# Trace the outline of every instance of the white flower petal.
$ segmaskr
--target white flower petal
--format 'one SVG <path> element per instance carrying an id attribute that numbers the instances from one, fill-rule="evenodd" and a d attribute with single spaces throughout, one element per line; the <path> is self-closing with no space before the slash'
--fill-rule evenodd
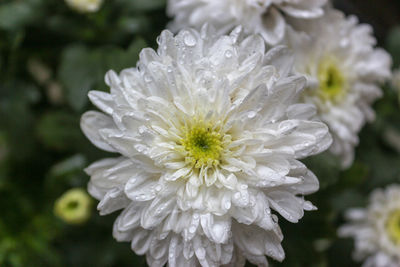
<path id="1" fill-rule="evenodd" d="M 109 129 L 115 128 L 115 124 L 113 122 L 110 117 L 98 112 L 93 111 L 89 111 L 84 114 L 81 119 L 81 123 L 80 125 L 83 132 L 88 139 L 96 146 L 101 149 L 111 152 L 118 152 L 114 148 L 107 143 L 101 136 L 99 132 L 102 129 Z"/>

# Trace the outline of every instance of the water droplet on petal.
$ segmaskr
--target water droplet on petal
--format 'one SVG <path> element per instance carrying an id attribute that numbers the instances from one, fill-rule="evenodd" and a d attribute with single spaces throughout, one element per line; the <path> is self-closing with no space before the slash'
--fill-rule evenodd
<path id="1" fill-rule="evenodd" d="M 196 230 L 196 227 L 193 225 L 189 227 L 189 232 L 193 234 Z"/>
<path id="2" fill-rule="evenodd" d="M 150 76 L 146 75 L 145 74 L 144 79 L 146 83 L 150 83 L 152 80 Z"/>
<path id="3" fill-rule="evenodd" d="M 255 117 L 257 114 L 258 113 L 254 111 L 250 111 L 251 112 L 248 112 L 247 116 L 249 117 L 247 118 L 251 118 L 250 119 Z"/>
<path id="4" fill-rule="evenodd" d="M 226 52 L 225 50 L 225 57 L 227 58 L 231 58 L 233 54 L 231 50 L 227 50 Z"/>
<path id="5" fill-rule="evenodd" d="M 191 47 L 196 45 L 197 41 L 195 37 L 190 32 L 186 32 L 184 36 L 183 40 L 185 44 L 186 45 Z"/>
<path id="6" fill-rule="evenodd" d="M 226 201 L 224 205 L 225 209 L 228 209 L 226 210 L 230 209 L 231 205 L 231 202 L 230 201 Z"/>
<path id="7" fill-rule="evenodd" d="M 159 185 L 156 185 L 155 189 L 157 192 L 161 191 L 162 187 L 162 186 L 158 184 Z"/>

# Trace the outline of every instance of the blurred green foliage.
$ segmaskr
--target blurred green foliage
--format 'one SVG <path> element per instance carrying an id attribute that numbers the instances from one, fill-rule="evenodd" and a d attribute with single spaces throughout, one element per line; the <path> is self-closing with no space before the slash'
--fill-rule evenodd
<path id="1" fill-rule="evenodd" d="M 124 68 L 135 66 L 140 50 L 145 47 L 155 45 L 156 38 L 164 27 L 167 20 L 164 10 L 165 0 L 153 0 L 140 1 L 120 0 L 106 1 L 98 12 L 90 14 L 80 14 L 70 9 L 62 0 L 35 0 L 13 1 L 3 0 L 0 4 L 0 208 L 2 212 L 0 219 L 0 266 L 145 266 L 144 258 L 136 256 L 127 244 L 119 244 L 111 237 L 112 225 L 115 215 L 102 218 L 93 210 L 93 216 L 86 224 L 75 226 L 67 225 L 53 214 L 54 201 L 70 188 L 87 186 L 88 178 L 82 171 L 90 162 L 109 155 L 94 148 L 81 133 L 79 125 L 80 117 L 84 110 L 90 108 L 87 96 L 88 90 L 107 90 L 104 80 L 105 73 L 110 69 L 118 71 Z"/>
<path id="2" fill-rule="evenodd" d="M 3 0 L 0 4 L 0 242 L 0 266 L 145 266 L 145 258 L 134 255 L 128 244 L 115 242 L 112 237 L 112 224 L 117 214 L 101 217 L 93 210 L 93 216 L 86 224 L 75 226 L 68 225 L 53 215 L 54 201 L 70 188 L 87 186 L 88 178 L 82 170 L 92 161 L 107 156 L 112 156 L 93 147 L 81 133 L 79 126 L 80 115 L 86 110 L 91 108 L 86 95 L 89 90 L 108 90 L 104 82 L 104 73 L 110 69 L 118 70 L 135 66 L 140 50 L 146 46 L 155 47 L 156 37 L 169 21 L 165 14 L 165 0 L 118 0 L 106 1 L 98 12 L 90 14 L 79 14 L 70 9 L 62 0 Z M 291 224 L 281 219 L 285 239 L 283 243 L 287 257 L 283 263 L 272 262 L 272 266 L 305 266 L 309 267 L 338 266 L 358 266 L 350 257 L 352 240 L 337 239 L 336 228 L 343 222 L 342 213 L 348 207 L 366 205 L 368 193 L 376 187 L 380 187 L 400 181 L 400 114 L 397 91 L 387 85 L 384 97 L 376 103 L 377 120 L 363 129 L 354 165 L 348 170 L 340 172 L 337 160 L 327 153 L 305 160 L 320 179 L 321 190 L 308 198 L 318 207 L 318 211 L 308 212 L 299 224 Z M 400 63 L 400 26 L 394 25 L 387 39 L 387 48 L 393 56 L 397 67 Z"/>

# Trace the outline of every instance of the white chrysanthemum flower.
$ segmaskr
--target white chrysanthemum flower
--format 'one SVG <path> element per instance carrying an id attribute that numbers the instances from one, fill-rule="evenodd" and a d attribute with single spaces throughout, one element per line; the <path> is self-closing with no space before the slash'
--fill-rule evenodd
<path id="1" fill-rule="evenodd" d="M 90 12 L 95 12 L 99 10 L 103 2 L 103 0 L 65 0 L 65 1 L 71 8 L 83 13 Z"/>
<path id="2" fill-rule="evenodd" d="M 343 237 L 353 237 L 355 240 L 355 250 L 353 255 L 356 260 L 360 261 L 364 260 L 363 267 L 398 267 L 400 263 L 400 185 L 390 185 L 385 190 L 377 189 L 371 194 L 369 206 L 366 208 L 351 209 L 346 212 L 346 218 L 351 222 L 343 226 L 339 229 L 339 235 Z"/>
<path id="3" fill-rule="evenodd" d="M 268 44 L 275 45 L 282 41 L 285 33 L 285 16 L 287 16 L 304 19 L 311 19 L 319 17 L 323 15 L 323 7 L 327 2 L 327 0 L 168 0 L 167 11 L 169 15 L 174 17 L 174 21 L 171 25 L 171 30 L 178 30 L 187 27 L 191 27 L 198 28 L 206 22 L 212 24 L 218 29 L 220 33 L 225 33 L 231 30 L 238 25 L 242 25 L 251 33 L 261 34 Z"/>
<path id="4" fill-rule="evenodd" d="M 302 97 L 304 102 L 316 104 L 320 119 L 328 125 L 333 137 L 331 152 L 341 157 L 343 168 L 350 166 L 354 157 L 354 148 L 358 143 L 358 134 L 365 122 L 373 120 L 375 115 L 371 105 L 374 100 L 381 96 L 382 92 L 378 85 L 386 79 L 390 78 L 391 57 L 383 50 L 374 48 L 376 41 L 372 34 L 372 30 L 369 25 L 359 24 L 356 18 L 352 16 L 345 18 L 341 12 L 329 9 L 324 17 L 308 23 L 296 21 L 297 29 L 306 33 L 301 33 L 288 29 L 288 44 L 295 52 L 295 72 L 306 75 L 309 84 Z"/>
<path id="5" fill-rule="evenodd" d="M 285 254 L 281 246 L 282 235 L 275 215 L 270 213 L 273 209 L 289 221 L 296 222 L 303 216 L 303 210 L 313 210 L 313 205 L 302 197 L 318 189 L 318 180 L 298 159 L 321 152 L 329 147 L 331 140 L 326 124 L 310 120 L 316 113 L 313 105 L 294 103 L 306 82 L 302 76 L 288 76 L 292 63 L 291 54 L 283 47 L 278 47 L 265 53 L 264 40 L 257 35 L 241 40 L 239 27 L 229 36 L 219 36 L 205 25 L 200 33 L 194 30 L 183 30 L 175 38 L 171 32 L 165 30 L 158 39 L 159 50 L 145 49 L 141 52 L 137 68 L 123 70 L 119 76 L 110 70 L 105 80 L 111 88 L 111 93 L 92 91 L 88 94 L 92 102 L 106 114 L 92 111 L 83 114 L 81 127 L 88 138 L 99 148 L 121 154 L 120 158 L 105 159 L 95 163 L 86 169 L 91 178 L 88 192 L 101 201 L 98 206 L 101 214 L 107 214 L 120 209 L 124 209 L 114 224 L 114 237 L 120 241 L 131 241 L 132 249 L 138 254 L 146 254 L 149 266 L 161 266 L 167 262 L 171 266 L 217 266 L 235 261 L 239 266 L 246 258 L 262 267 L 267 265 L 265 254 L 281 261 Z"/>

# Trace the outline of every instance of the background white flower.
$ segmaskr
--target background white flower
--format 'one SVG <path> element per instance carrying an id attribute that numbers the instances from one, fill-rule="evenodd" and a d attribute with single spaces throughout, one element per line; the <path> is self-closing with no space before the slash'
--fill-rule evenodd
<path id="1" fill-rule="evenodd" d="M 167 12 L 174 20 L 171 25 L 171 29 L 175 31 L 187 27 L 191 27 L 198 28 L 206 22 L 211 24 L 217 28 L 220 33 L 225 33 L 231 30 L 238 25 L 242 25 L 251 33 L 261 34 L 268 44 L 275 45 L 282 41 L 285 33 L 285 16 L 289 16 L 304 19 L 312 19 L 323 15 L 323 11 L 322 7 L 326 4 L 327 0 L 217 0 L 168 0 Z"/>
<path id="2" fill-rule="evenodd" d="M 65 1 L 71 8 L 76 10 L 80 12 L 95 12 L 99 10 L 103 2 L 103 0 L 65 0 Z"/>
<path id="3" fill-rule="evenodd" d="M 382 95 L 379 84 L 390 77 L 391 57 L 383 50 L 374 48 L 376 41 L 372 34 L 372 28 L 365 24 L 358 24 L 358 20 L 353 15 L 347 18 L 339 11 L 329 9 L 324 17 L 308 22 L 298 20 L 292 23 L 298 31 L 288 29 L 287 42 L 295 54 L 295 73 L 306 75 L 308 82 L 307 88 L 303 95 L 303 101 L 307 103 L 313 103 L 317 106 L 319 118 L 328 124 L 333 137 L 333 143 L 330 149 L 333 154 L 340 156 L 344 168 L 349 167 L 353 161 L 354 155 L 354 148 L 358 143 L 358 133 L 366 121 L 372 121 L 375 115 L 371 105 L 373 101 Z"/>
<path id="4" fill-rule="evenodd" d="M 201 31 L 183 30 L 175 37 L 168 31 L 164 31 L 158 39 L 159 47 L 156 53 L 153 49 L 143 49 L 136 68 L 123 70 L 119 76 L 111 71 L 106 76 L 106 82 L 111 88 L 111 93 L 92 91 L 88 94 L 92 102 L 106 114 L 91 111 L 84 114 L 81 121 L 82 130 L 96 146 L 107 151 L 119 153 L 122 157 L 100 160 L 86 169 L 91 178 L 88 191 L 100 201 L 98 208 L 103 215 L 124 208 L 114 225 L 114 237 L 120 241 L 130 241 L 136 254 L 146 254 L 149 266 L 160 266 L 168 262 L 170 266 L 217 266 L 234 262 L 240 266 L 245 258 L 261 266 L 267 266 L 266 254 L 280 261 L 284 259 L 284 252 L 281 246 L 283 236 L 277 223 L 278 217 L 270 212 L 274 210 L 291 222 L 298 222 L 304 211 L 315 209 L 311 203 L 303 199 L 303 195 L 315 192 L 319 186 L 317 178 L 298 159 L 321 152 L 329 147 L 331 139 L 325 124 L 308 119 L 316 114 L 314 106 L 306 104 L 294 104 L 306 82 L 302 76 L 289 76 L 292 64 L 291 55 L 285 47 L 277 47 L 265 53 L 263 38 L 254 35 L 242 40 L 240 28 L 235 29 L 230 36 L 220 36 L 205 25 Z"/>
<path id="5" fill-rule="evenodd" d="M 355 245 L 354 258 L 359 261 L 364 260 L 363 267 L 398 267 L 400 263 L 400 185 L 390 185 L 385 190 L 377 189 L 371 193 L 369 206 L 366 208 L 351 209 L 346 212 L 346 217 L 350 222 L 339 229 L 339 235 L 343 237 L 353 237 L 355 240 Z"/>

